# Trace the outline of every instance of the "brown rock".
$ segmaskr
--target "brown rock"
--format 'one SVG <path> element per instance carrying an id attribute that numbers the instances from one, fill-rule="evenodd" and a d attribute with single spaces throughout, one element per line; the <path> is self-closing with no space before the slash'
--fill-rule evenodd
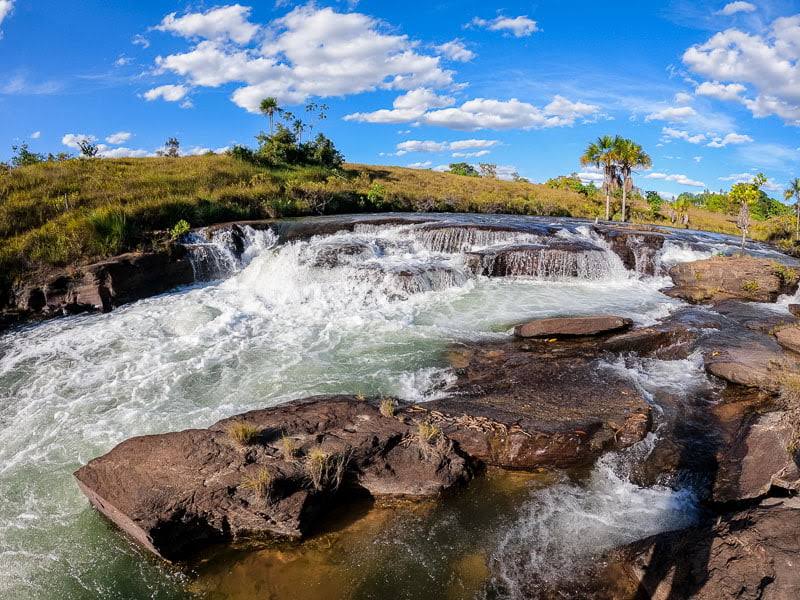
<path id="1" fill-rule="evenodd" d="M 787 306 L 790 313 L 796 317 L 800 317 L 800 304 L 796 304 L 792 303 Z"/>
<path id="2" fill-rule="evenodd" d="M 466 252 L 465 257 L 466 264 L 475 274 L 493 277 L 516 276 L 524 276 L 546 278 L 557 278 L 583 276 L 590 278 L 599 278 L 608 274 L 609 267 L 605 251 L 595 245 L 585 242 L 559 240 L 555 239 L 545 244 L 517 244 L 473 252 Z"/>
<path id="3" fill-rule="evenodd" d="M 797 568 L 797 558 L 800 553 L 800 500 L 793 498 L 783 500 L 769 499 L 754 507 L 724 513 L 717 519 L 693 528 L 657 535 L 635 543 L 613 554 L 612 562 L 623 567 L 636 590 L 633 598 L 659 600 L 691 598 L 698 600 L 793 600 L 800 597 L 800 572 Z"/>
<path id="4" fill-rule="evenodd" d="M 632 324 L 632 319 L 609 315 L 598 315 L 582 317 L 567 317 L 538 319 L 515 327 L 514 332 L 516 336 L 524 338 L 538 338 L 592 336 L 624 330 L 629 328 Z"/>
<path id="5" fill-rule="evenodd" d="M 784 327 L 775 331 L 774 335 L 779 344 L 783 347 L 794 352 L 800 353 L 800 326 L 796 325 L 791 325 L 793 326 Z"/>
<path id="6" fill-rule="evenodd" d="M 649 231 L 620 228 L 594 226 L 595 231 L 606 240 L 610 247 L 621 259 L 626 268 L 634 271 L 641 275 L 651 275 L 655 274 L 658 253 L 662 248 L 666 239 L 666 234 Z"/>
<path id="7" fill-rule="evenodd" d="M 782 265 L 775 261 L 744 256 L 745 257 L 718 257 L 678 264 L 672 267 L 669 272 L 675 287 L 664 291 L 670 296 L 682 298 L 692 303 L 717 302 L 730 299 L 737 299 L 760 302 L 775 302 L 780 294 L 792 294 L 798 289 L 798 272 L 795 268 Z"/>
<path id="8" fill-rule="evenodd" d="M 713 346 L 704 352 L 705 367 L 708 372 L 731 383 L 757 388 L 773 392 L 778 391 L 779 387 L 778 367 L 785 361 L 785 356 L 776 343 L 764 340 L 743 339 L 737 342 L 724 340 L 720 344 Z"/>
<path id="9" fill-rule="evenodd" d="M 334 494 L 360 490 L 375 496 L 427 497 L 436 495 L 470 477 L 467 464 L 443 436 L 430 443 L 420 441 L 414 420 L 383 416 L 371 403 L 350 397 L 335 396 L 308 399 L 223 420 L 209 428 L 138 437 L 127 440 L 75 472 L 79 485 L 94 506 L 143 546 L 169 560 L 179 559 L 207 543 L 267 536 L 298 538 L 308 531 L 318 513 L 330 506 Z M 241 446 L 228 431 L 233 424 L 246 424 L 259 433 L 250 445 Z M 320 484 L 315 486 L 311 464 L 317 464 Z"/>
<path id="10" fill-rule="evenodd" d="M 759 416 L 752 416 L 744 422 L 729 448 L 720 457 L 718 470 L 713 493 L 713 500 L 717 502 L 725 502 L 754 499 L 767 494 L 773 486 L 792 491 L 796 491 L 800 485 L 800 470 L 787 449 L 793 434 L 792 428 L 782 412 L 772 412 Z"/>

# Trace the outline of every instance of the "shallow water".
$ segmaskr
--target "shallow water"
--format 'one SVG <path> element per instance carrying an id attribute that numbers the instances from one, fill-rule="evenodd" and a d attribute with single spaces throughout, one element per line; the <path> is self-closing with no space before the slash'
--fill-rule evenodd
<path id="1" fill-rule="evenodd" d="M 601 280 L 586 271 L 584 279 L 476 278 L 466 270 L 461 250 L 520 241 L 501 235 L 477 239 L 431 240 L 412 226 L 358 227 L 354 232 L 277 246 L 271 232 L 248 232 L 250 245 L 242 260 L 222 266 L 235 272 L 225 280 L 196 285 L 132 304 L 107 314 L 70 317 L 20 329 L 0 336 L 0 547 L 0 598 L 171 598 L 210 588 L 145 556 L 91 510 L 70 476 L 73 470 L 131 436 L 208 425 L 229 415 L 319 393 L 391 394 L 416 402 L 438 397 L 452 378 L 443 355 L 453 341 L 505 337 L 513 323 L 534 317 L 605 312 L 629 316 L 642 325 L 652 323 L 680 305 L 657 291 L 664 280 L 627 273 L 614 253 L 603 252 Z M 538 565 L 538 558 L 517 560 L 520 542 L 559 557 L 580 558 L 566 540 L 578 533 L 611 545 L 686 523 L 693 513 L 691 494 L 684 490 L 638 488 L 605 461 L 582 483 L 564 483 L 527 496 L 519 510 L 489 512 L 481 559 L 475 558 L 471 544 L 443 545 L 434 539 L 437 524 L 455 518 L 452 528 L 473 530 L 459 520 L 459 504 L 445 504 L 417 522 L 399 519 L 406 535 L 388 535 L 383 523 L 370 534 L 387 564 L 412 565 L 393 575 L 377 565 L 365 590 L 411 585 L 403 573 L 445 574 L 460 567 L 470 571 L 482 559 L 488 573 L 477 589 L 492 580 L 496 594 L 513 596 L 523 583 L 517 565 Z M 529 242 L 545 227 L 565 226 L 561 236 L 601 244 L 581 223 L 530 219 Z M 313 266 L 320 248 L 352 244 L 367 249 L 359 254 L 347 254 L 335 268 Z M 564 530 L 563 517 L 547 512 L 560 503 L 581 515 L 578 530 Z M 625 536 L 614 535 L 620 524 L 610 516 L 639 524 Z M 656 385 L 672 385 L 680 370 L 658 375 Z M 345 566 L 332 579 L 350 577 Z"/>

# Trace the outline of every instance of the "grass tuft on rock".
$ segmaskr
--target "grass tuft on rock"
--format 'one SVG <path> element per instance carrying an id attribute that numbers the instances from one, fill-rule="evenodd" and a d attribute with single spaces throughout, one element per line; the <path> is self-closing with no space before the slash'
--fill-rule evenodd
<path id="1" fill-rule="evenodd" d="M 270 471 L 266 468 L 261 468 L 255 476 L 249 476 L 245 477 L 242 484 L 245 488 L 252 489 L 259 496 L 269 500 L 272 495 L 274 480 Z"/>
<path id="2" fill-rule="evenodd" d="M 237 422 L 227 427 L 227 434 L 241 446 L 248 446 L 257 443 L 261 434 L 261 430 L 247 423 L 241 422 Z"/>
<path id="3" fill-rule="evenodd" d="M 306 475 L 311 486 L 316 491 L 336 491 L 340 486 L 350 460 L 352 452 L 349 447 L 341 452 L 329 453 L 317 447 L 310 450 L 306 457 L 304 465 Z"/>
<path id="4" fill-rule="evenodd" d="M 380 412 L 384 417 L 391 418 L 395 416 L 396 408 L 396 404 L 394 400 L 390 398 L 383 398 L 380 403 L 379 408 Z"/>

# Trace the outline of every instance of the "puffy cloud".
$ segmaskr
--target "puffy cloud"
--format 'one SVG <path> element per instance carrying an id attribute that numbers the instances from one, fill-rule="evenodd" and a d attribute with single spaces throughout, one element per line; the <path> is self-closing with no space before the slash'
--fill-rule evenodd
<path id="1" fill-rule="evenodd" d="M 6 17 L 10 14 L 13 7 L 13 0 L 0 0 L 0 26 Z"/>
<path id="2" fill-rule="evenodd" d="M 41 136 L 41 131 L 35 131 L 31 133 L 30 138 L 33 139 L 39 139 Z"/>
<path id="3" fill-rule="evenodd" d="M 123 131 L 119 131 L 121 132 L 114 133 L 106 137 L 105 141 L 110 144 L 115 145 L 123 144 L 131 138 L 132 134 L 129 132 Z"/>
<path id="4" fill-rule="evenodd" d="M 97 138 L 92 135 L 77 133 L 67 133 L 62 138 L 62 144 L 76 150 L 80 150 L 80 142 L 94 142 Z"/>
<path id="5" fill-rule="evenodd" d="M 139 158 L 151 156 L 154 156 L 154 153 L 141 149 L 133 149 L 124 147 L 110 148 L 102 147 L 97 155 L 103 158 Z"/>
<path id="6" fill-rule="evenodd" d="M 150 42 L 143 34 L 137 34 L 132 37 L 131 44 L 142 46 L 142 48 L 146 49 L 150 47 Z"/>
<path id="7" fill-rule="evenodd" d="M 592 170 L 588 170 L 586 171 L 577 173 L 578 178 L 585 184 L 593 183 L 596 184 L 602 184 L 604 180 L 604 175 L 600 172 Z"/>
<path id="8" fill-rule="evenodd" d="M 659 110 L 646 115 L 645 120 L 650 121 L 659 120 L 671 122 L 679 122 L 686 121 L 693 117 L 697 116 L 697 112 L 694 108 L 687 106 L 682 106 L 680 107 L 670 107 Z"/>
<path id="9" fill-rule="evenodd" d="M 407 165 L 408 168 L 419 169 L 426 169 L 431 168 L 433 162 L 429 161 L 425 161 L 423 162 L 418 162 L 412 163 Z"/>
<path id="10" fill-rule="evenodd" d="M 708 144 L 708 147 L 717 148 L 722 148 L 731 145 L 737 145 L 752 142 L 754 141 L 750 136 L 743 134 L 731 133 L 721 137 L 716 137 Z"/>
<path id="11" fill-rule="evenodd" d="M 728 99 L 741 100 L 755 117 L 777 116 L 789 124 L 800 125 L 800 15 L 777 18 L 766 32 L 759 34 L 752 34 L 733 28 L 717 33 L 704 43 L 693 46 L 684 52 L 683 61 L 691 70 L 712 80 L 708 90 L 715 90 L 718 82 L 727 82 L 741 86 L 736 88 L 727 88 L 723 93 Z M 755 98 L 739 98 L 739 94 L 744 93 L 748 84 L 756 91 Z"/>
<path id="12" fill-rule="evenodd" d="M 680 92 L 675 95 L 674 99 L 677 104 L 687 104 L 693 102 L 693 97 L 691 94 L 684 92 Z"/>
<path id="13" fill-rule="evenodd" d="M 380 89 L 413 90 L 420 88 L 440 88 L 452 85 L 452 71 L 443 69 L 440 63 L 442 57 L 423 54 L 418 51 L 419 44 L 406 36 L 384 33 L 382 23 L 366 15 L 354 12 L 339 13 L 330 8 L 319 8 L 311 4 L 298 7 L 268 25 L 269 37 L 258 47 L 227 44 L 218 39 L 204 39 L 186 52 L 157 58 L 157 66 L 161 72 L 171 71 L 185 77 L 192 85 L 216 87 L 228 83 L 244 83 L 231 97 L 236 104 L 252 112 L 257 112 L 260 100 L 267 96 L 276 96 L 281 103 L 299 103 L 311 96 L 325 97 L 342 96 Z"/>
<path id="14" fill-rule="evenodd" d="M 374 123 L 403 123 L 413 121 L 422 117 L 427 110 L 434 108 L 440 108 L 450 106 L 456 102 L 453 97 L 438 95 L 428 88 L 419 88 L 397 97 L 393 103 L 393 109 L 383 109 L 368 113 L 355 113 L 347 115 L 343 119 L 350 121 L 360 121 Z"/>
<path id="15" fill-rule="evenodd" d="M 176 13 L 169 14 L 154 29 L 173 33 L 180 36 L 190 38 L 199 37 L 216 40 L 231 40 L 239 44 L 245 44 L 251 41 L 258 32 L 260 27 L 248 21 L 251 8 L 237 4 L 210 9 L 203 13 L 188 13 L 177 18 Z"/>
<path id="16" fill-rule="evenodd" d="M 727 16 L 730 16 L 739 13 L 750 13 L 755 11 L 758 8 L 752 3 L 740 0 L 728 3 L 716 14 Z"/>
<path id="17" fill-rule="evenodd" d="M 168 102 L 176 102 L 181 100 L 189 93 L 189 88 L 183 85 L 171 85 L 163 85 L 152 89 L 145 92 L 144 97 L 147 101 L 153 101 L 160 98 Z"/>
<path id="18" fill-rule="evenodd" d="M 429 110 L 421 114 L 413 114 L 408 119 L 424 124 L 445 127 L 458 130 L 499 129 L 523 129 L 571 126 L 580 118 L 598 115 L 599 107 L 587 103 L 574 102 L 557 95 L 549 104 L 542 108 L 514 99 L 505 101 L 493 99 L 477 98 L 465 102 L 458 107 Z M 344 117 L 349 120 L 358 120 L 376 122 L 400 122 L 398 121 L 379 121 L 390 116 L 399 119 L 402 115 L 396 111 L 377 111 L 373 113 L 358 113 Z"/>
<path id="19" fill-rule="evenodd" d="M 486 149 L 493 147 L 499 143 L 497 140 L 475 139 L 467 139 L 448 142 L 409 140 L 398 143 L 396 147 L 398 156 L 412 152 L 438 152 L 451 151 L 455 152 L 478 149 L 484 155 L 490 151 Z M 461 153 L 460 156 L 469 156 L 470 154 Z"/>
<path id="20" fill-rule="evenodd" d="M 742 183 L 752 183 L 757 174 L 746 171 L 745 173 L 736 173 L 723 177 L 719 177 L 719 181 L 725 181 L 733 183 L 731 184 Z M 772 179 L 768 178 L 766 182 L 764 183 L 763 188 L 769 191 L 778 191 L 782 189 L 780 185 Z"/>
<path id="21" fill-rule="evenodd" d="M 669 181 L 685 186 L 705 188 L 706 187 L 703 182 L 691 179 L 685 175 L 681 174 L 669 174 L 658 172 L 652 172 L 645 175 L 645 178 Z"/>
<path id="22" fill-rule="evenodd" d="M 489 154 L 491 150 L 479 150 L 481 151 L 469 152 L 456 152 L 452 153 L 452 157 L 457 158 L 475 158 L 484 156 Z"/>
<path id="23" fill-rule="evenodd" d="M 662 130 L 662 134 L 668 138 L 677 139 L 681 139 L 692 144 L 700 144 L 706 140 L 706 136 L 703 134 L 697 134 L 693 135 L 686 131 L 676 129 L 668 127 L 664 127 Z"/>
<path id="24" fill-rule="evenodd" d="M 455 39 L 440 45 L 434 47 L 436 51 L 448 59 L 461 62 L 467 62 L 475 58 L 476 54 L 467 48 L 462 41 L 458 39 Z"/>
<path id="25" fill-rule="evenodd" d="M 703 82 L 696 88 L 695 93 L 698 95 L 712 97 L 721 100 L 729 101 L 740 100 L 740 96 L 746 89 L 745 85 L 737 84 L 724 84 L 716 82 Z"/>
<path id="26" fill-rule="evenodd" d="M 473 18 L 471 25 L 487 29 L 493 31 L 507 32 L 518 38 L 529 36 L 538 31 L 538 27 L 537 22 L 525 16 L 510 17 L 499 16 L 491 20 L 487 20 L 477 17 Z"/>

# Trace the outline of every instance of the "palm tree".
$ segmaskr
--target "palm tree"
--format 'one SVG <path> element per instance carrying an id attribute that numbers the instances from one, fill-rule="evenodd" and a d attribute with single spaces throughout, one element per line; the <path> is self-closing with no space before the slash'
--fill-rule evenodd
<path id="1" fill-rule="evenodd" d="M 627 202 L 627 196 L 633 188 L 633 181 L 632 174 L 635 169 L 640 168 L 649 169 L 652 165 L 652 161 L 648 154 L 643 150 L 642 146 L 631 140 L 618 137 L 614 140 L 615 146 L 614 153 L 620 173 L 623 179 L 622 194 L 622 222 L 627 220 L 626 206 Z"/>
<path id="2" fill-rule="evenodd" d="M 614 189 L 618 182 L 616 159 L 614 151 L 615 147 L 615 138 L 606 135 L 599 138 L 588 146 L 580 160 L 583 165 L 591 164 L 598 168 L 602 168 L 604 177 L 603 190 L 605 193 L 606 203 L 605 221 L 610 220 L 610 198 L 612 190 Z"/>
<path id="3" fill-rule="evenodd" d="M 789 187 L 784 192 L 784 196 L 787 201 L 795 199 L 795 203 L 794 207 L 796 231 L 795 236 L 796 240 L 800 239 L 800 178 L 795 178 L 789 182 Z"/>
<path id="4" fill-rule="evenodd" d="M 282 112 L 275 97 L 266 97 L 261 102 L 259 108 L 261 113 L 266 115 L 269 119 L 270 127 L 270 134 L 274 133 L 274 114 Z"/>

